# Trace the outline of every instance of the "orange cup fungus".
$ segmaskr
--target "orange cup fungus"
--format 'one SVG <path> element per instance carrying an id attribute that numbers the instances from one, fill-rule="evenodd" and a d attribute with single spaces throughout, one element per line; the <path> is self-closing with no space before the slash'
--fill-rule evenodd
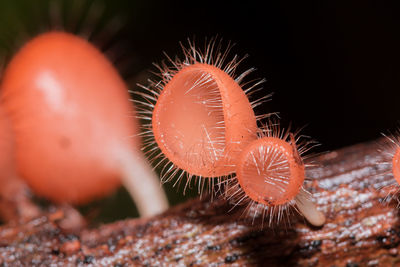
<path id="1" fill-rule="evenodd" d="M 399 139 L 400 133 L 398 129 L 396 132 L 390 135 L 387 135 L 383 134 L 383 136 L 387 138 L 386 139 L 387 142 L 382 145 L 382 147 L 381 151 L 385 154 L 386 154 L 384 164 L 389 164 L 389 162 L 388 158 L 390 158 L 390 162 L 392 169 L 392 173 L 394 178 L 397 185 L 400 185 L 400 137 Z M 397 194 L 397 190 L 396 188 L 396 192 Z M 389 185 L 392 186 L 392 184 Z"/>
<path id="2" fill-rule="evenodd" d="M 204 177 L 225 177 L 224 181 L 218 183 L 226 183 L 228 188 L 225 194 L 228 198 L 236 200 L 236 204 L 247 201 L 257 208 L 255 212 L 270 212 L 270 218 L 274 218 L 275 210 L 280 217 L 283 211 L 293 204 L 313 225 L 322 225 L 325 219 L 308 197 L 307 193 L 302 187 L 305 175 L 305 168 L 300 155 L 306 148 L 297 149 L 294 140 L 287 141 L 289 134 L 282 135 L 277 131 L 273 133 L 267 128 L 258 140 L 257 122 L 260 117 L 255 116 L 253 108 L 270 96 L 267 96 L 251 103 L 248 99 L 248 92 L 255 87 L 243 90 L 241 84 L 242 80 L 252 69 L 242 75 L 235 76 L 234 71 L 241 60 L 235 59 L 224 66 L 227 53 L 220 53 L 220 45 L 215 50 L 215 42 L 210 42 L 202 52 L 189 42 L 189 48 L 183 48 L 185 60 L 169 60 L 172 64 L 171 68 L 166 64 L 156 65 L 160 71 L 162 80 L 152 82 L 151 87 L 142 87 L 147 91 L 139 94 L 148 101 L 141 103 L 141 118 L 149 121 L 148 129 L 144 134 L 147 138 L 148 157 L 159 160 L 158 165 L 165 164 L 163 168 L 164 175 L 163 180 L 168 181 L 178 175 L 176 183 L 181 180 L 185 171 L 188 175 L 185 190 L 193 175 L 201 178 Z M 200 194 L 204 184 L 204 178 L 199 184 Z M 236 177 L 226 178 L 235 171 Z M 209 179 L 211 188 L 214 179 Z M 156 143 L 160 151 L 155 148 Z"/>
<path id="3" fill-rule="evenodd" d="M 396 150 L 395 154 L 393 155 L 392 162 L 392 169 L 393 175 L 399 185 L 400 183 L 400 148 L 399 146 Z"/>
<path id="4" fill-rule="evenodd" d="M 160 71 L 161 81 L 155 81 L 148 87 L 143 87 L 147 92 L 139 94 L 148 101 L 139 102 L 143 108 L 140 112 L 143 118 L 149 120 L 148 129 L 146 133 L 149 158 L 161 159 L 159 165 L 169 161 L 163 168 L 163 181 L 169 181 L 181 171 L 177 182 L 182 178 L 184 173 L 188 174 L 187 186 L 193 175 L 198 178 L 226 176 L 234 172 L 237 157 L 247 144 L 256 139 L 257 135 L 257 119 L 251 106 L 259 103 L 249 103 L 247 94 L 263 80 L 244 91 L 241 82 L 244 76 L 252 71 L 252 69 L 239 76 L 233 73 L 240 62 L 236 57 L 229 63 L 225 63 L 230 47 L 222 54 L 221 45 L 217 46 L 215 41 L 210 41 L 203 51 L 196 49 L 195 45 L 189 42 L 189 48 L 183 48 L 184 60 L 168 58 L 172 65 L 168 66 L 165 62 L 157 66 Z M 154 148 L 156 143 L 161 151 L 157 152 Z"/>
<path id="5" fill-rule="evenodd" d="M 263 137 L 253 142 L 243 150 L 238 161 L 236 174 L 239 183 L 248 196 L 257 202 L 269 206 L 281 205 L 293 200 L 295 196 L 299 193 L 301 187 L 304 181 L 305 171 L 304 165 L 301 160 L 294 152 L 293 145 L 277 137 Z"/>
<path id="6" fill-rule="evenodd" d="M 273 129 L 277 126 L 267 126 L 261 134 L 260 138 L 254 141 L 245 148 L 238 159 L 236 167 L 236 180 L 227 191 L 227 197 L 234 200 L 236 204 L 245 203 L 249 204 L 249 211 L 253 212 L 254 217 L 258 214 L 262 214 L 264 219 L 265 213 L 269 213 L 269 224 L 273 223 L 274 216 L 279 221 L 289 207 L 295 205 L 300 212 L 312 225 L 319 226 L 325 223 L 325 218 L 323 214 L 318 211 L 303 187 L 303 183 L 305 178 L 305 167 L 301 155 L 309 149 L 308 143 L 303 143 L 298 146 L 296 144 L 296 140 L 293 134 L 280 132 L 279 128 Z"/>
<path id="7" fill-rule="evenodd" d="M 255 115 L 243 90 L 228 74 L 216 67 L 202 63 L 195 63 L 181 69 L 165 86 L 154 108 L 152 123 L 155 139 L 161 150 L 169 158 L 180 168 L 185 170 L 189 173 L 205 177 L 213 177 L 222 176 L 233 172 L 232 160 L 236 158 L 234 154 L 239 152 L 244 144 L 254 139 L 257 127 Z"/>
<path id="8" fill-rule="evenodd" d="M 61 32 L 50 32 L 38 36 L 25 44 L 12 59 L 5 71 L 1 87 L 2 103 L 11 119 L 15 136 L 17 169 L 37 194 L 56 202 L 66 202 L 76 204 L 81 204 L 106 195 L 115 190 L 121 183 L 121 179 L 133 197 L 142 215 L 150 215 L 164 210 L 167 204 L 164 192 L 160 189 L 157 178 L 151 171 L 138 150 L 139 142 L 136 136 L 138 129 L 133 108 L 129 101 L 129 95 L 126 86 L 116 70 L 103 54 L 85 40 L 70 34 Z"/>

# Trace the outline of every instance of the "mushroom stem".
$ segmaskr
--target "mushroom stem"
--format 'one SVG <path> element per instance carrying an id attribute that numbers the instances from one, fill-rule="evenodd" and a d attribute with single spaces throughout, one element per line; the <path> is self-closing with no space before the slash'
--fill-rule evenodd
<path id="1" fill-rule="evenodd" d="M 160 181 L 142 155 L 139 151 L 127 151 L 122 158 L 122 182 L 125 187 L 133 199 L 138 209 L 140 216 L 145 217 L 155 215 L 164 211 L 168 208 L 168 201 L 165 193 L 160 186 Z"/>
<path id="2" fill-rule="evenodd" d="M 295 196 L 296 205 L 301 214 L 304 216 L 309 223 L 315 226 L 321 226 L 325 223 L 326 219 L 324 214 L 318 210 L 316 206 L 312 201 L 310 196 L 309 193 L 302 188 L 296 197 Z"/>

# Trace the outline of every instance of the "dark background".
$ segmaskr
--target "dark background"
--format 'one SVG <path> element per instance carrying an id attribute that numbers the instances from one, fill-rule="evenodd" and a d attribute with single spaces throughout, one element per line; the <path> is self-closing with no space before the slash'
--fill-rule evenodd
<path id="1" fill-rule="evenodd" d="M 194 37 L 201 42 L 207 37 L 218 36 L 236 43 L 233 51 L 239 55 L 250 54 L 249 58 L 241 65 L 242 71 L 254 66 L 258 69 L 253 77 L 267 78 L 260 96 L 274 92 L 273 99 L 262 107 L 258 112 L 279 112 L 284 126 L 291 122 L 295 128 L 307 125 L 303 133 L 316 139 L 322 144 L 315 152 L 331 150 L 380 137 L 382 132 L 394 131 L 400 118 L 399 96 L 400 80 L 400 24 L 399 9 L 395 1 L 265 1 L 231 1 L 224 3 L 217 1 L 124 1 L 120 0 L 106 1 L 22 1 L 0 1 L 0 46 L 7 58 L 26 39 L 33 36 L 38 32 L 47 30 L 52 21 L 60 21 L 66 30 L 80 33 L 88 24 L 94 33 L 111 32 L 112 39 L 96 40 L 120 68 L 121 72 L 134 90 L 136 82 L 143 82 L 152 63 L 164 60 L 163 50 L 172 56 L 181 55 L 178 42 Z M 107 22 L 116 18 L 122 26 L 120 30 L 106 27 Z M 68 28 L 72 17 L 82 18 L 74 27 Z M 61 15 L 52 19 L 48 15 L 53 10 L 61 10 Z M 100 17 L 89 14 L 98 7 L 104 11 Z M 173 202 L 182 200 L 174 198 Z"/>
<path id="2" fill-rule="evenodd" d="M 330 150 L 377 138 L 381 133 L 395 128 L 400 117 L 399 93 L 400 85 L 400 24 L 399 9 L 394 4 L 383 1 L 347 1 L 343 3 L 335 1 L 264 1 L 264 7 L 255 1 L 244 1 L 221 4 L 216 0 L 208 3 L 189 1 L 185 4 L 173 4 L 164 1 L 153 6 L 148 5 L 143 13 L 148 15 L 143 26 L 141 34 L 133 36 L 135 44 L 139 46 L 148 59 L 157 60 L 161 57 L 159 51 L 165 50 L 170 54 L 175 53 L 177 41 L 194 35 L 198 37 L 218 35 L 237 43 L 235 52 L 242 55 L 247 53 L 251 56 L 242 64 L 246 67 L 257 67 L 257 76 L 266 78 L 265 93 L 274 92 L 273 100 L 264 105 L 266 111 L 279 111 L 285 126 L 290 120 L 296 128 L 307 124 L 304 133 L 322 142 L 321 150 Z"/>

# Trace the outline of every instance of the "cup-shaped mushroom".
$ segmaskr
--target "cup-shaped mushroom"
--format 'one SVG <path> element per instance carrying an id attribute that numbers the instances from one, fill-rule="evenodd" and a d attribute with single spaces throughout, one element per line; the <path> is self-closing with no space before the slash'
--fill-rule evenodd
<path id="1" fill-rule="evenodd" d="M 313 225 L 318 226 L 324 224 L 325 220 L 324 214 L 320 212 L 312 201 L 309 193 L 302 187 L 305 179 L 305 166 L 301 157 L 301 153 L 308 150 L 307 145 L 298 148 L 296 144 L 296 139 L 292 133 L 282 134 L 275 132 L 270 128 L 259 139 L 252 142 L 243 150 L 237 162 L 236 169 L 236 178 L 232 179 L 234 182 L 229 188 L 226 193 L 227 198 L 233 199 L 236 205 L 241 204 L 247 204 L 254 217 L 257 215 L 268 215 L 270 225 L 276 220 L 280 221 L 291 206 L 295 206 L 300 213 Z"/>
<path id="2" fill-rule="evenodd" d="M 215 177 L 227 175 L 233 172 L 235 160 L 245 145 L 256 138 L 257 128 L 256 118 L 250 103 L 245 93 L 236 81 L 226 73 L 215 66 L 201 63 L 197 63 L 180 69 L 165 86 L 155 105 L 152 117 L 152 124 L 154 137 L 158 145 L 167 158 L 172 161 L 175 165 L 193 175 L 208 177 Z"/>

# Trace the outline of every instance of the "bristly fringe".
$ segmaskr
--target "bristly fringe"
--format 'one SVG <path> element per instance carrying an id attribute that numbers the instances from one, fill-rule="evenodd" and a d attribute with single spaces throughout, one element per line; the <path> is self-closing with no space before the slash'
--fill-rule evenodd
<path id="1" fill-rule="evenodd" d="M 382 149 L 380 149 L 380 153 L 381 151 L 385 156 L 392 159 L 397 149 L 400 148 L 400 129 L 398 129 L 393 132 L 389 132 L 389 134 L 382 134 L 385 138 L 387 142 L 383 143 L 382 145 Z"/>
<path id="2" fill-rule="evenodd" d="M 192 175 L 180 169 L 163 154 L 157 144 L 153 135 L 152 124 L 152 113 L 158 98 L 166 85 L 174 76 L 178 72 L 187 66 L 199 63 L 205 63 L 216 67 L 222 70 L 235 80 L 243 90 L 248 98 L 253 94 L 263 88 L 259 86 L 264 83 L 265 79 L 254 80 L 245 82 L 246 77 L 255 70 L 253 67 L 240 74 L 236 73 L 239 64 L 243 62 L 247 55 L 241 58 L 236 55 L 229 61 L 227 59 L 234 45 L 230 41 L 224 47 L 222 39 L 215 38 L 211 38 L 208 42 L 206 38 L 203 49 L 199 49 L 194 41 L 187 39 L 188 45 L 187 47 L 180 43 L 183 54 L 183 59 L 176 57 L 173 59 L 165 53 L 166 61 L 163 61 L 159 64 L 153 64 L 158 71 L 152 73 L 159 79 L 153 80 L 148 80 L 148 86 L 137 84 L 143 91 L 131 91 L 139 98 L 133 100 L 137 107 L 138 118 L 145 122 L 141 125 L 143 130 L 141 135 L 144 140 L 144 147 L 142 149 L 155 168 L 162 167 L 161 172 L 161 179 L 162 183 L 171 182 L 176 176 L 176 179 L 173 185 L 180 187 L 184 178 L 185 178 L 183 193 L 185 193 L 187 189 L 192 187 L 192 182 L 197 185 L 200 196 L 206 187 L 211 195 L 220 191 L 224 180 L 228 179 L 232 175 L 219 177 L 210 178 Z M 269 100 L 272 94 L 267 95 L 249 103 L 254 108 Z M 193 87 L 200 86 L 210 82 L 210 75 L 202 75 L 198 81 L 196 81 Z M 265 114 L 255 117 L 259 122 L 275 114 Z M 217 105 L 216 101 L 211 101 L 209 105 Z M 222 123 L 217 127 L 224 128 L 226 124 Z"/>
<path id="3" fill-rule="evenodd" d="M 392 160 L 395 154 L 397 149 L 400 149 L 400 129 L 398 129 L 393 132 L 389 132 L 388 134 L 382 134 L 385 138 L 384 142 L 380 146 L 379 152 L 381 152 L 383 156 L 383 160 L 377 164 L 382 165 L 389 165 L 392 167 Z M 390 183 L 382 185 L 376 189 L 387 191 L 387 195 L 385 197 L 381 202 L 385 204 L 389 203 L 393 200 L 397 201 L 397 207 L 400 208 L 400 186 L 393 176 L 393 172 L 391 167 L 389 172 L 387 171 L 386 175 L 392 175 L 393 179 Z"/>
<path id="4" fill-rule="evenodd" d="M 282 205 L 277 205 L 269 206 L 255 201 L 250 198 L 241 187 L 236 176 L 233 176 L 223 181 L 225 189 L 223 196 L 224 197 L 233 204 L 231 210 L 237 207 L 242 207 L 243 211 L 241 216 L 247 218 L 251 218 L 253 225 L 257 218 L 261 218 L 261 228 L 263 228 L 266 219 L 269 227 L 272 227 L 276 224 L 284 223 L 285 225 L 290 226 L 290 218 L 293 214 L 293 211 L 300 213 L 296 207 L 296 202 L 295 198 L 288 202 Z M 293 133 L 290 132 L 290 125 L 287 130 L 281 127 L 277 120 L 269 119 L 267 123 L 262 126 L 259 130 L 258 135 L 259 138 L 268 137 L 274 137 L 285 141 L 291 144 L 294 141 L 297 152 L 301 158 L 303 160 L 307 158 L 306 154 L 314 147 L 320 145 L 315 141 L 310 139 L 308 136 L 300 135 L 301 128 Z M 311 196 L 302 186 L 301 190 L 311 198 Z M 309 168 L 309 164 L 304 164 L 305 168 Z"/>

